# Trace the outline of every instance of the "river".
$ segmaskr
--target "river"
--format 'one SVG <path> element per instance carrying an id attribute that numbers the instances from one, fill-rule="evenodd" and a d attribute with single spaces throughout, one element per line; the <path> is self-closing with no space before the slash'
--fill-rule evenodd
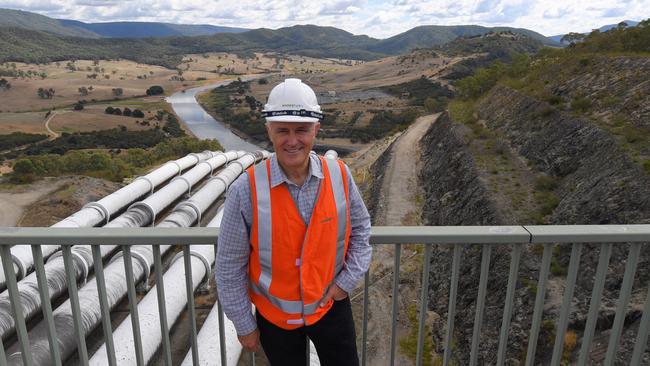
<path id="1" fill-rule="evenodd" d="M 195 136 L 201 139 L 217 139 L 225 150 L 236 150 L 253 151 L 260 150 L 261 148 L 244 140 L 235 134 L 227 127 L 223 123 L 216 120 L 205 111 L 196 100 L 197 94 L 231 82 L 232 81 L 224 81 L 219 83 L 188 89 L 183 92 L 177 92 L 173 94 L 165 99 L 171 106 L 180 119 L 191 131 Z"/>

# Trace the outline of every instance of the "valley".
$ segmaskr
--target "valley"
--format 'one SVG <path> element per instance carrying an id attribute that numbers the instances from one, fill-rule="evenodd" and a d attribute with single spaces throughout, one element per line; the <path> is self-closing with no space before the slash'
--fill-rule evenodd
<path id="1" fill-rule="evenodd" d="M 288 77 L 299 77 L 314 87 L 325 115 L 315 148 L 321 153 L 333 147 L 350 167 L 376 225 L 570 225 L 650 223 L 650 101 L 649 23 L 645 21 L 637 28 L 621 27 L 587 36 L 583 41 L 563 49 L 543 46 L 547 42 L 510 29 L 489 33 L 477 33 L 443 42 L 429 37 L 427 47 L 419 47 L 413 35 L 431 34 L 432 28 L 418 28 L 382 42 L 309 25 L 192 39 L 202 46 L 170 45 L 168 39 L 149 42 L 169 51 L 164 62 L 143 63 L 139 57 L 62 59 L 28 63 L 1 59 L 0 76 L 11 86 L 0 88 L 0 138 L 16 142 L 0 152 L 0 226 L 47 226 L 165 162 L 191 152 L 222 149 L 219 142 L 193 132 L 190 125 L 164 98 L 199 86 L 207 89 L 196 97 L 204 111 L 249 142 L 268 148 L 261 112 L 271 87 Z M 534 359 L 546 365 L 557 336 L 569 341 L 561 358 L 564 365 L 577 363 L 600 247 L 585 243 L 574 302 L 565 334 L 556 334 L 555 323 L 566 282 L 572 246 L 552 244 L 553 254 L 541 331 Z M 377 245 L 370 273 L 369 364 L 386 364 L 389 358 L 391 293 L 395 253 L 392 245 Z M 422 246 L 402 245 L 397 334 L 397 364 L 411 364 L 422 267 Z M 506 362 L 514 365 L 524 360 L 543 247 L 530 244 L 523 249 Z M 429 287 L 425 364 L 439 364 L 444 350 L 452 248 L 435 245 Z M 510 246 L 494 246 L 478 364 L 494 364 L 511 251 Z M 471 338 L 482 247 L 468 244 L 464 249 L 458 301 L 464 306 L 456 312 L 452 364 L 469 364 L 469 342 L 457 341 Z M 644 248 L 640 255 L 617 364 L 628 364 L 650 279 L 650 253 Z M 613 252 L 598 318 L 597 340 L 607 339 L 618 298 L 629 246 L 621 244 Z M 363 287 L 351 293 L 359 335 Z M 329 37 L 319 49 L 302 46 L 316 36 Z M 591 353 L 590 364 L 604 363 L 602 345 Z M 214 289 L 199 298 L 202 305 L 214 303 Z M 36 142 L 13 133 L 42 134 Z M 273 50 L 258 46 L 260 36 L 266 37 Z M 226 39 L 231 42 L 233 50 L 215 46 Z M 180 327 L 173 336 L 180 337 L 188 331 Z M 248 353 L 239 363 L 248 366 Z M 258 354 L 258 365 L 267 362 Z"/>

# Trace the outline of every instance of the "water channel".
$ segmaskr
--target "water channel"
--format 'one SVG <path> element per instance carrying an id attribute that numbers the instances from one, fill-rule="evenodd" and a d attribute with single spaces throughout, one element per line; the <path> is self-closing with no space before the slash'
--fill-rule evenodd
<path id="1" fill-rule="evenodd" d="M 255 151 L 261 148 L 244 140 L 235 134 L 226 126 L 221 122 L 216 120 L 205 111 L 196 100 L 196 94 L 230 83 L 232 81 L 224 81 L 217 83 L 189 89 L 183 92 L 179 91 L 166 98 L 166 101 L 171 104 L 174 111 L 197 138 L 204 139 L 217 139 L 225 150 L 236 150 Z"/>

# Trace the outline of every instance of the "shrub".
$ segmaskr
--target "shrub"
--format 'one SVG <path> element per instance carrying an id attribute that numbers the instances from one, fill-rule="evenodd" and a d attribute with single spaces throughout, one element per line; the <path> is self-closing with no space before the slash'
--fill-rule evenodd
<path id="1" fill-rule="evenodd" d="M 647 159 L 643 161 L 642 165 L 646 173 L 650 174 L 650 159 Z"/>
<path id="2" fill-rule="evenodd" d="M 82 110 L 84 109 L 84 105 L 81 103 L 76 103 L 73 108 L 76 111 Z"/>
<path id="3" fill-rule="evenodd" d="M 588 111 L 589 110 L 591 106 L 591 102 L 589 99 L 585 98 L 574 98 L 571 103 L 571 106 L 572 110 L 583 113 Z"/>
<path id="4" fill-rule="evenodd" d="M 564 99 L 560 96 L 554 95 L 552 95 L 546 99 L 552 105 L 558 105 L 564 103 Z"/>
<path id="5" fill-rule="evenodd" d="M 551 191 L 555 190 L 558 186 L 560 180 L 556 177 L 550 176 L 540 176 L 535 180 L 535 184 L 534 185 L 536 190 L 539 191 Z"/>
<path id="6" fill-rule="evenodd" d="M 114 112 L 114 108 L 110 106 L 109 106 L 105 109 L 105 113 L 108 114 L 113 114 Z"/>
<path id="7" fill-rule="evenodd" d="M 155 85 L 150 87 L 149 87 L 146 92 L 147 95 L 151 96 L 155 95 L 159 95 L 164 94 L 164 90 L 162 87 L 162 86 Z"/>

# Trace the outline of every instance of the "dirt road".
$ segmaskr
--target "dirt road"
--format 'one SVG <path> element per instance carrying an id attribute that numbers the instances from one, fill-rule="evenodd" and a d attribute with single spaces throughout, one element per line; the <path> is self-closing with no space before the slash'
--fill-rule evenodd
<path id="1" fill-rule="evenodd" d="M 23 215 L 25 208 L 58 189 L 65 183 L 65 180 L 45 179 L 28 186 L 14 188 L 10 191 L 0 191 L 0 226 L 10 227 L 18 224 Z"/>
<path id="2" fill-rule="evenodd" d="M 375 225 L 418 225 L 421 211 L 420 190 L 417 176 L 420 165 L 419 141 L 439 115 L 435 114 L 419 118 L 410 128 L 397 138 L 390 153 L 391 157 L 386 167 L 382 190 L 383 202 L 375 218 Z M 392 305 L 392 289 L 395 252 L 393 245 L 378 245 L 373 248 L 373 261 L 371 269 L 371 277 L 368 334 L 369 343 L 368 360 L 371 365 L 390 364 L 390 348 Z M 419 285 L 421 274 L 421 262 L 414 248 L 402 246 L 398 306 L 397 348 L 395 365 L 412 364 L 406 355 L 400 353 L 399 340 L 408 337 L 411 327 L 407 314 L 409 307 L 417 304 L 419 296 Z"/>
<path id="3" fill-rule="evenodd" d="M 52 111 L 50 115 L 46 120 L 45 123 L 45 127 L 48 132 L 50 136 L 50 140 L 57 138 L 60 136 L 57 132 L 53 131 L 49 126 L 49 124 L 53 118 L 59 114 L 66 113 L 65 111 L 63 112 Z"/>
<path id="4" fill-rule="evenodd" d="M 408 220 L 408 216 L 414 209 L 414 199 L 417 195 L 418 181 L 417 173 L 420 160 L 419 145 L 420 140 L 430 126 L 437 118 L 439 114 L 422 116 L 403 134 L 399 137 L 393 148 L 391 159 L 387 167 L 382 189 L 386 198 L 383 215 L 383 225 L 404 225 L 404 220 Z"/>

